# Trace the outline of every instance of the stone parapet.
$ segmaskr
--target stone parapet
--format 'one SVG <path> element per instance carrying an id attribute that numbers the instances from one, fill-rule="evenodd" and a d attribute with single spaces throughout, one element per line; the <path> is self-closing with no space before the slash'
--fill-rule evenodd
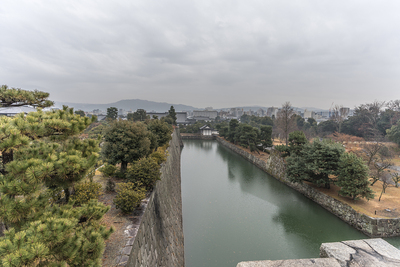
<path id="1" fill-rule="evenodd" d="M 268 260 L 264 261 L 255 261 L 245 262 L 241 262 L 235 267 L 340 267 L 340 265 L 336 259 L 330 258 L 320 259 L 322 258 L 316 258 L 314 259 L 304 259 L 282 260 L 278 260 L 272 261 Z"/>
<path id="2" fill-rule="evenodd" d="M 400 251 L 381 238 L 376 239 L 355 240 L 329 243 L 323 243 L 320 248 L 320 258 L 314 259 L 302 259 L 266 261 L 257 261 L 241 262 L 236 267 L 318 267 L 389 267 L 400 266 Z"/>
<path id="3" fill-rule="evenodd" d="M 373 239 L 357 240 L 328 243 L 323 243 L 320 248 L 320 258 L 335 258 L 339 263 L 341 267 L 353 266 L 356 267 L 371 267 L 400 266 L 400 251 L 389 243 L 382 239 L 378 238 L 379 239 Z"/>

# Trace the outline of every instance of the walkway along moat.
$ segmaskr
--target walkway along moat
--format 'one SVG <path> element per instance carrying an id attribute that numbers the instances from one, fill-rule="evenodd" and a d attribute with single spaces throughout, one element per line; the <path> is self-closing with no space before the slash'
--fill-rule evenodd
<path id="1" fill-rule="evenodd" d="M 368 238 L 367 237 L 318 205 L 294 190 L 288 187 L 231 151 L 214 141 L 184 140 L 184 148 L 182 152 L 182 182 L 183 218 L 185 241 L 185 254 L 186 266 L 190 267 L 203 266 L 235 266 L 239 261 L 311 258 L 318 257 L 321 243 Z M 399 238 L 387 240 L 395 245 Z"/>

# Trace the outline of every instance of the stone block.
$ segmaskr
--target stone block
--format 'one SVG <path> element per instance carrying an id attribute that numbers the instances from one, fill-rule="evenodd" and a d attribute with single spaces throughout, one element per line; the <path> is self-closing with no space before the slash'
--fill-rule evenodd
<path id="1" fill-rule="evenodd" d="M 335 259 L 331 258 L 317 258 L 315 259 L 309 259 L 287 260 L 283 260 L 269 261 L 271 260 L 264 261 L 260 261 L 242 262 L 238 263 L 236 267 L 340 267 L 340 265 Z"/>
<path id="2" fill-rule="evenodd" d="M 356 266 L 371 267 L 400 266 L 400 251 L 382 239 L 367 239 L 363 240 L 356 240 L 322 244 L 320 250 L 320 256 L 334 258 L 344 267 L 351 266 L 358 267 Z"/>
<path id="3" fill-rule="evenodd" d="M 132 248 L 132 246 L 126 246 L 122 249 L 122 253 L 120 254 L 126 255 L 130 255 Z"/>

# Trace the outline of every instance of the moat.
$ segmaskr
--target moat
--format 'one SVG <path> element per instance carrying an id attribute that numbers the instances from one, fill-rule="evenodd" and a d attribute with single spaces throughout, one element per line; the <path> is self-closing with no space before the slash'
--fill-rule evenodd
<path id="1" fill-rule="evenodd" d="M 183 218 L 185 242 L 185 259 L 187 267 L 206 266 L 234 266 L 241 261 L 259 260 L 294 259 L 318 257 L 321 243 L 368 238 L 320 206 L 294 190 L 281 183 L 231 151 L 214 141 L 185 140 L 181 158 L 182 184 Z M 386 239 L 398 248 L 400 247 L 399 239 Z"/>

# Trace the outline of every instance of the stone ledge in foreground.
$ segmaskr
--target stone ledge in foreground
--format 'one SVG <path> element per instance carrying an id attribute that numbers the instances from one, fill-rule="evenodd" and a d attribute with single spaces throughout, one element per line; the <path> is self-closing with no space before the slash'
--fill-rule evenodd
<path id="1" fill-rule="evenodd" d="M 272 261 L 268 260 L 264 261 L 240 262 L 237 266 L 238 267 L 294 267 L 340 267 L 340 264 L 335 259 L 331 258 L 316 258 L 314 259 L 308 259 L 286 260 L 278 260 Z"/>
<path id="2" fill-rule="evenodd" d="M 399 250 L 381 238 L 374 239 L 355 240 L 329 243 L 323 243 L 320 248 L 320 258 L 314 259 L 284 260 L 269 261 L 271 260 L 262 261 L 240 262 L 237 267 L 293 267 L 297 266 L 302 267 L 350 267 L 391 267 L 400 266 L 400 250 Z"/>

